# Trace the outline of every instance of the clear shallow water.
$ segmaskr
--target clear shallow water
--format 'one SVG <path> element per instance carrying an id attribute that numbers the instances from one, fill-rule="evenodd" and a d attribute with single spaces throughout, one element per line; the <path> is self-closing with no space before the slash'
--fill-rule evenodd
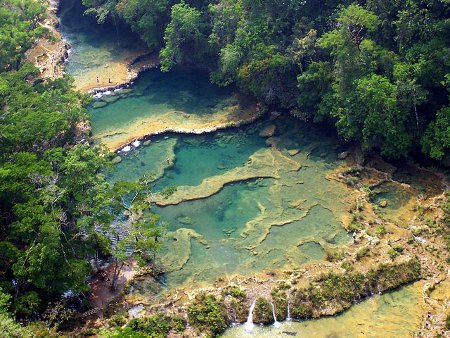
<path id="1" fill-rule="evenodd" d="M 168 186 L 174 186 L 187 185 L 192 186 L 200 184 L 203 179 L 220 174 L 236 167 L 243 166 L 250 156 L 259 149 L 266 147 L 264 138 L 260 137 L 256 131 L 249 130 L 249 128 L 240 128 L 242 129 L 225 132 L 221 132 L 210 135 L 184 136 L 179 138 L 175 151 L 175 162 L 173 167 L 169 168 L 155 186 L 155 190 L 158 191 Z"/>
<path id="2" fill-rule="evenodd" d="M 119 93 L 115 96 L 108 96 L 101 99 L 101 101 L 116 101 L 103 107 L 94 109 L 99 103 L 94 103 L 91 108 L 93 134 L 105 142 L 109 137 L 132 134 L 134 129 L 138 130 L 143 127 L 145 123 L 150 124 L 160 122 L 156 119 L 164 114 L 176 112 L 182 112 L 192 115 L 206 115 L 221 111 L 238 104 L 238 100 L 231 89 L 219 88 L 211 85 L 207 76 L 201 73 L 181 70 L 163 73 L 156 69 L 147 71 L 141 75 L 132 88 L 131 93 L 124 89 L 125 94 Z M 183 119 L 173 122 L 177 124 L 183 123 Z M 154 119 L 149 121 L 149 117 Z"/>
<path id="3" fill-rule="evenodd" d="M 213 176 L 217 177 L 245 165 L 255 153 L 273 148 L 284 157 L 280 163 L 273 163 L 281 159 L 267 157 L 267 165 L 278 179 L 253 180 L 226 185 L 224 189 L 208 198 L 184 202 L 174 206 L 155 207 L 154 211 L 160 215 L 169 232 L 189 229 L 193 232 L 181 232 L 183 245 L 173 246 L 170 239 L 166 249 L 173 256 L 168 267 L 170 272 L 167 277 L 169 287 L 211 282 L 228 274 L 248 274 L 274 268 L 293 267 L 324 258 L 326 246 L 344 245 L 350 240 L 339 220 L 339 212 L 345 212 L 344 193 L 340 184 L 327 180 L 325 176 L 328 171 L 336 167 L 336 149 L 332 149 L 335 141 L 307 125 L 292 134 L 288 134 L 293 119 L 277 119 L 277 138 L 273 139 L 274 145 L 258 133 L 273 122 L 265 120 L 249 126 L 203 135 L 174 135 L 152 137 L 149 146 L 141 146 L 127 153 L 107 176 L 113 182 L 121 179 L 136 180 L 143 175 L 159 178 L 154 183 L 153 191 L 157 192 L 169 186 L 196 186 L 205 179 Z M 94 136 L 108 127 L 111 132 L 129 122 L 153 114 L 163 114 L 165 110 L 180 110 L 193 114 L 207 114 L 213 112 L 225 102 L 229 102 L 231 92 L 212 86 L 204 75 L 190 72 L 177 72 L 162 74 L 155 70 L 143 74 L 130 92 L 104 107 L 91 109 Z M 304 167 L 299 171 L 284 171 L 283 166 L 289 162 L 300 163 Z M 286 152 L 293 147 L 301 152 L 294 158 Z"/>
<path id="4" fill-rule="evenodd" d="M 182 203 L 175 206 L 161 207 L 154 208 L 154 212 L 160 215 L 162 220 L 166 223 L 169 231 L 175 231 L 182 228 L 188 228 L 194 230 L 202 239 L 191 239 L 191 253 L 187 262 L 180 270 L 168 274 L 167 280 L 169 287 L 175 287 L 184 284 L 209 282 L 229 274 L 256 272 L 253 255 L 240 244 L 240 234 L 246 223 L 256 217 L 259 211 L 256 201 L 262 197 L 267 196 L 267 182 L 245 182 L 225 187 L 221 192 L 206 199 Z M 169 242 L 167 250 L 172 250 Z"/>
<path id="5" fill-rule="evenodd" d="M 339 183 L 327 180 L 326 174 L 337 166 L 336 155 L 339 150 L 333 139 L 309 126 L 301 126 L 292 134 L 292 118 L 280 118 L 273 122 L 266 119 L 249 126 L 203 135 L 174 135 L 153 137 L 149 146 L 141 146 L 126 154 L 107 176 L 113 182 L 121 179 L 136 180 L 143 175 L 151 175 L 158 179 L 154 182 L 153 191 L 157 192 L 169 186 L 196 186 L 209 177 L 218 177 L 237 168 L 243 167 L 255 153 L 263 151 L 274 153 L 261 166 L 267 166 L 277 179 L 253 179 L 245 182 L 229 184 L 217 193 L 203 199 L 187 201 L 173 206 L 155 207 L 154 211 L 160 215 L 170 234 L 178 238 L 176 247 L 170 238 L 162 256 L 171 255 L 168 264 L 167 284 L 169 288 L 181 286 L 207 284 L 227 275 L 240 274 L 245 275 L 270 269 L 298 267 L 311 261 L 324 259 L 326 249 L 347 244 L 350 238 L 341 226 L 341 216 L 346 212 L 345 187 Z M 151 70 L 141 77 L 131 93 L 104 107 L 92 109 L 94 134 L 108 127 L 113 133 L 115 127 L 146 114 L 159 114 L 166 109 L 182 110 L 196 114 L 208 114 L 229 97 L 229 92 L 213 87 L 203 75 L 184 72 L 163 74 Z M 277 128 L 277 137 L 269 139 L 259 136 L 260 131 L 274 122 Z M 296 163 L 300 170 L 287 169 L 291 163 Z M 299 154 L 289 155 L 288 150 L 296 149 Z"/>
<path id="6" fill-rule="evenodd" d="M 263 327 L 255 326 L 253 333 L 247 333 L 243 326 L 236 326 L 226 331 L 221 337 L 226 338 L 248 338 L 253 337 L 263 338 L 267 337 L 274 338 L 299 337 L 312 338 L 328 338 L 379 337 L 387 338 L 410 337 L 416 332 L 422 318 L 422 302 L 419 284 L 414 284 L 380 296 L 376 296 L 352 307 L 342 314 L 337 316 L 299 322 L 283 322 L 279 328 L 272 326 Z"/>
<path id="7" fill-rule="evenodd" d="M 129 77 L 128 66 L 140 56 L 148 53 L 146 45 L 140 40 L 139 36 L 135 34 L 124 24 L 118 21 L 116 27 L 108 21 L 101 25 L 97 24 L 96 20 L 93 16 L 84 14 L 86 8 L 81 4 L 81 0 L 61 0 L 59 9 L 60 29 L 64 38 L 70 45 L 69 56 L 65 68 L 66 72 L 74 77 L 76 89 L 87 91 L 99 87 L 114 86 L 127 81 Z"/>
<path id="8" fill-rule="evenodd" d="M 260 137 L 256 129 L 247 127 L 234 130 L 201 135 L 178 135 L 172 134 L 162 137 L 153 137 L 149 146 L 141 146 L 122 158 L 121 162 L 107 175 L 111 181 L 126 180 L 137 180 L 144 175 L 160 178 L 152 187 L 152 191 L 160 191 L 168 186 L 197 185 L 201 183 L 203 179 L 220 174 L 236 167 L 243 166 L 250 156 L 259 149 L 266 147 L 264 138 Z"/>

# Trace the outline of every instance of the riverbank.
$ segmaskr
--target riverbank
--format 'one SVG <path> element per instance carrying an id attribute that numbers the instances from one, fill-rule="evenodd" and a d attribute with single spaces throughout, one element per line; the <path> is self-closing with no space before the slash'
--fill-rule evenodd
<path id="1" fill-rule="evenodd" d="M 36 66 L 40 72 L 40 77 L 44 79 L 56 79 L 62 77 L 64 74 L 64 64 L 65 60 L 68 56 L 69 44 L 63 38 L 58 28 L 59 24 L 59 20 L 57 15 L 59 3 L 59 0 L 46 0 L 47 13 L 45 21 L 38 23 L 49 31 L 49 37 L 40 38 L 36 41 L 34 46 L 25 53 L 25 59 Z"/>
<path id="2" fill-rule="evenodd" d="M 100 92 L 122 87 L 131 84 L 143 70 L 159 67 L 159 59 L 157 53 L 152 53 L 144 46 L 136 50 L 132 50 L 125 52 L 118 58 L 113 61 L 102 64 L 97 67 L 86 72 L 79 76 L 74 76 L 74 85 L 76 90 L 87 93 L 91 93 Z M 25 59 L 29 62 L 33 64 L 39 69 L 41 78 L 57 79 L 63 76 L 66 72 L 66 63 L 72 52 L 72 47 L 67 39 L 61 32 L 61 24 L 58 15 L 60 8 L 60 0 L 47 0 L 47 13 L 45 21 L 38 24 L 49 30 L 49 37 L 38 39 L 34 46 L 25 53 Z"/>

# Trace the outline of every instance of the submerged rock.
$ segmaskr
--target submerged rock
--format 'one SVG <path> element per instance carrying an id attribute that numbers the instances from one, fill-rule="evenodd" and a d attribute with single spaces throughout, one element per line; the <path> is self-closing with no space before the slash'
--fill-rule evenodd
<path id="1" fill-rule="evenodd" d="M 147 146 L 151 144 L 151 140 L 147 140 L 143 142 L 143 146 Z"/>
<path id="2" fill-rule="evenodd" d="M 113 95 L 109 94 L 109 95 L 105 93 L 106 96 L 103 97 L 102 100 L 107 103 L 113 103 L 119 100 L 120 98 L 120 96 Z"/>
<path id="3" fill-rule="evenodd" d="M 260 131 L 259 135 L 262 137 L 271 137 L 275 135 L 276 131 L 276 126 L 274 125 L 269 125 Z"/>
<path id="4" fill-rule="evenodd" d="M 121 162 L 122 160 L 123 159 L 119 156 L 117 156 L 115 157 L 111 160 L 112 165 L 113 164 L 117 164 Z"/>
<path id="5" fill-rule="evenodd" d="M 294 156 L 297 155 L 300 151 L 297 149 L 290 149 L 289 151 L 288 149 L 288 153 L 290 156 Z"/>
<path id="6" fill-rule="evenodd" d="M 186 216 L 180 216 L 182 217 L 178 217 L 177 220 L 180 223 L 185 225 L 189 225 L 193 223 L 192 219 L 190 217 Z"/>
<path id="7" fill-rule="evenodd" d="M 108 103 L 104 101 L 97 101 L 93 103 L 92 106 L 95 109 L 102 108 L 108 105 Z"/>

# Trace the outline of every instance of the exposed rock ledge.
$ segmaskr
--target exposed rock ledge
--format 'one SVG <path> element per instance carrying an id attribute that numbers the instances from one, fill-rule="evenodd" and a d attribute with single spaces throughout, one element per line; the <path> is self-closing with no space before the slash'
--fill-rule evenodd
<path id="1" fill-rule="evenodd" d="M 286 167 L 296 171 L 300 170 L 301 165 L 295 162 L 283 160 L 284 157 L 282 153 L 274 148 L 258 151 L 252 155 L 247 163 L 242 167 L 238 167 L 220 175 L 209 177 L 203 180 L 199 186 L 185 186 L 179 187 L 175 193 L 169 196 L 155 195 L 147 200 L 150 203 L 154 203 L 160 206 L 175 205 L 187 201 L 207 198 L 219 192 L 227 184 L 244 181 L 257 178 L 279 178 L 276 168 L 274 164 L 283 163 Z"/>
<path id="2" fill-rule="evenodd" d="M 189 134 L 200 134 L 213 132 L 218 130 L 232 127 L 236 127 L 253 122 L 260 116 L 254 107 L 244 109 L 238 104 L 212 114 L 204 115 L 189 114 L 184 112 L 176 111 L 172 111 L 162 114 L 149 116 L 132 122 L 117 129 L 100 132 L 95 135 L 95 139 L 106 145 L 112 151 L 117 151 L 128 145 L 136 140 L 142 140 L 152 136 L 169 132 Z"/>
<path id="3" fill-rule="evenodd" d="M 43 38 L 38 39 L 33 47 L 28 50 L 25 54 L 25 59 L 36 66 L 40 71 L 40 77 L 54 79 L 62 77 L 64 73 L 64 61 L 68 54 L 69 45 L 63 40 L 61 35 L 57 28 L 59 23 L 57 15 L 56 16 L 60 0 L 47 0 L 47 16 L 44 22 L 39 23 L 42 27 L 46 28 L 55 39 Z"/>

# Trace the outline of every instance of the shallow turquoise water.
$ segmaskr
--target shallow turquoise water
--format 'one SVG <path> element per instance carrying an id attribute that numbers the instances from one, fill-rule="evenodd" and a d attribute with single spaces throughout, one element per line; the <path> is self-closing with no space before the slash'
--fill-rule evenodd
<path id="1" fill-rule="evenodd" d="M 192 186 L 200 184 L 203 179 L 223 173 L 228 170 L 244 165 L 250 156 L 259 149 L 266 147 L 264 138 L 260 137 L 256 129 L 252 127 L 244 127 L 238 129 L 202 135 L 174 135 L 154 137 L 149 146 L 142 146 L 122 157 L 122 162 L 116 165 L 114 169 L 109 173 L 108 177 L 111 181 L 126 180 L 136 181 L 144 175 L 158 177 L 163 173 L 164 175 L 152 186 L 152 191 L 159 191 L 169 186 Z M 171 155 L 172 148 L 175 156 L 173 163 L 167 163 Z"/>
<path id="2" fill-rule="evenodd" d="M 209 81 L 208 77 L 201 73 L 189 71 L 174 71 L 167 73 L 163 73 L 158 70 L 149 70 L 142 74 L 132 88 L 132 92 L 116 102 L 99 109 L 91 109 L 93 134 L 97 134 L 116 129 L 144 118 L 172 111 L 181 111 L 190 114 L 208 114 L 222 109 L 237 102 L 232 95 L 232 90 L 213 86 Z"/>
<path id="3" fill-rule="evenodd" d="M 65 69 L 67 73 L 73 76 L 81 75 L 87 71 L 104 65 L 111 61 L 115 60 L 119 55 L 131 49 L 142 47 L 143 43 L 137 35 L 133 33 L 124 25 L 119 25 L 117 30 L 110 24 L 98 25 L 93 17 L 84 14 L 85 8 L 79 0 L 62 0 L 60 3 L 59 13 L 61 29 L 64 38 L 68 40 L 71 46 L 69 58 Z"/>
<path id="4" fill-rule="evenodd" d="M 191 251 L 190 259 L 182 269 L 168 274 L 167 279 L 169 286 L 178 286 L 184 283 L 194 283 L 210 282 L 221 276 L 234 273 L 251 272 L 256 272 L 253 256 L 249 251 L 240 245 L 240 234 L 246 223 L 257 216 L 259 212 L 257 201 L 262 197 L 267 196 L 268 186 L 259 182 L 244 182 L 227 186 L 221 192 L 206 199 L 185 202 L 175 206 L 161 207 L 155 207 L 153 211 L 161 216 L 169 231 L 185 228 L 193 229 L 206 243 L 195 240 L 191 241 Z M 170 243 L 166 250 L 171 250 Z"/>
<path id="5" fill-rule="evenodd" d="M 174 137 L 170 139 L 159 138 L 155 140 L 148 146 L 142 146 L 134 150 L 126 156 L 122 156 L 122 161 L 114 166 L 107 174 L 107 179 L 112 182 L 116 182 L 121 180 L 128 181 L 136 181 L 145 176 L 152 179 L 162 176 L 164 170 L 168 165 L 167 160 L 172 156 L 174 148 L 178 138 Z"/>
<path id="6" fill-rule="evenodd" d="M 223 173 L 228 170 L 238 167 L 243 166 L 250 156 L 259 149 L 265 147 L 264 139 L 258 136 L 257 132 L 249 132 L 247 128 L 239 128 L 241 129 L 225 132 L 220 132 L 212 135 L 190 136 L 180 137 L 175 150 L 175 162 L 173 167 L 169 168 L 155 186 L 155 190 L 158 191 L 168 186 L 194 186 L 200 184 L 203 179 Z"/>

